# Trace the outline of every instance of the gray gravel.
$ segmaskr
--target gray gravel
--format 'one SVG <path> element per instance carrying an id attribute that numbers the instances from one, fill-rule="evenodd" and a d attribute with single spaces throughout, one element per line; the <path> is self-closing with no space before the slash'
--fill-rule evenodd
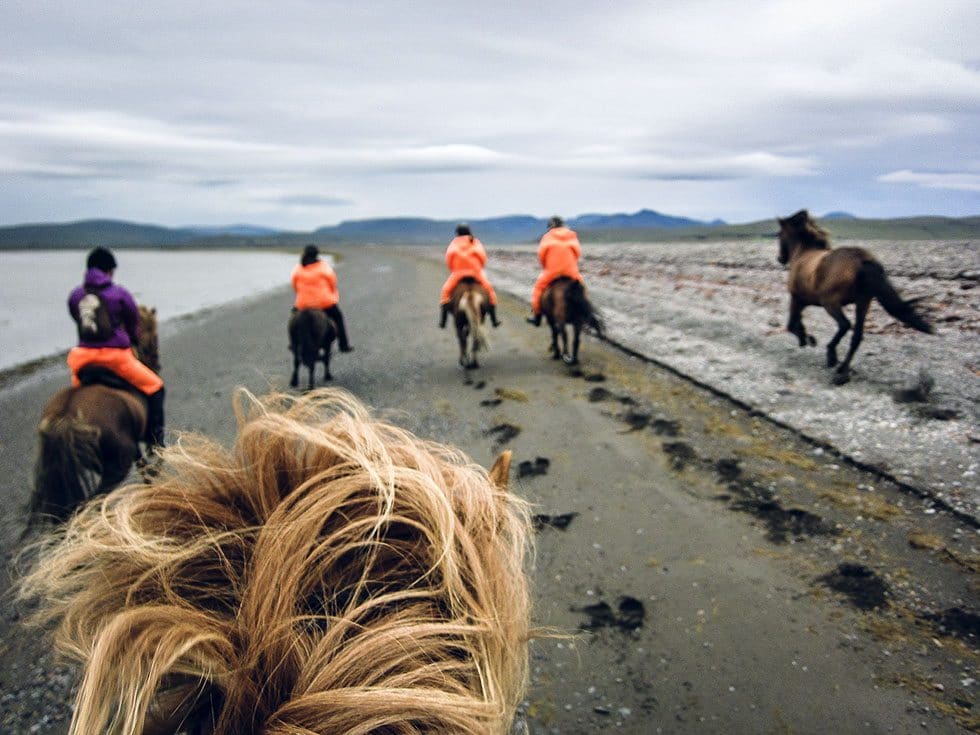
<path id="1" fill-rule="evenodd" d="M 840 243 L 865 247 L 877 255 L 904 298 L 924 297 L 921 306 L 938 328 L 934 337 L 903 328 L 878 306 L 872 307 L 863 344 L 855 357 L 852 382 L 839 388 L 831 385 L 822 348 L 801 350 L 784 328 L 788 305 L 783 268 L 777 264 L 775 242 L 740 242 L 589 245 L 585 237 L 582 267 L 592 298 L 605 315 L 610 338 L 717 389 L 812 438 L 826 442 L 848 456 L 926 492 L 951 507 L 978 518 L 980 491 L 976 476 L 980 462 L 978 414 L 980 362 L 980 243 L 975 241 L 869 242 Z M 491 249 L 489 274 L 497 287 L 527 299 L 538 269 L 533 246 Z M 806 327 L 822 346 L 833 335 L 835 324 L 820 308 L 804 311 Z M 924 376 L 935 383 L 927 402 L 899 403 L 894 398 L 896 391 L 917 385 Z"/>

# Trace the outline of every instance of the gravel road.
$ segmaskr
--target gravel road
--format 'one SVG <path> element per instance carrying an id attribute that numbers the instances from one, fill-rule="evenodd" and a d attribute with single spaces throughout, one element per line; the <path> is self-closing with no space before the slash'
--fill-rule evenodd
<path id="1" fill-rule="evenodd" d="M 857 469 L 788 430 L 668 371 L 588 337 L 582 346 L 583 367 L 576 372 L 546 358 L 546 333 L 523 324 L 526 302 L 504 296 L 499 310 L 505 325 L 491 334 L 492 350 L 471 375 L 457 368 L 454 338 L 436 327 L 442 267 L 428 259 L 384 249 L 339 249 L 338 275 L 355 353 L 334 358 L 334 382 L 417 434 L 458 445 L 485 465 L 504 447 L 515 451 L 513 489 L 535 503 L 541 526 L 533 568 L 536 622 L 575 634 L 532 644 L 532 684 L 524 707 L 530 733 L 917 732 L 963 733 L 977 728 L 978 634 L 977 628 L 978 536 L 972 525 L 880 477 Z M 291 296 L 286 289 L 243 305 L 215 310 L 167 325 L 161 347 L 172 430 L 203 431 L 226 443 L 234 434 L 230 395 L 239 384 L 259 393 L 285 386 L 289 373 L 284 327 Z M 7 592 L 1 612 L 0 733 L 65 733 L 75 670 L 53 660 L 44 637 L 19 625 L 25 611 L 13 605 Z M 34 448 L 34 429 L 43 401 L 65 381 L 59 365 L 11 382 L 0 390 L 0 495 L 7 510 L 0 525 L 0 543 L 8 563 L 17 554 Z M 617 330 L 624 329 L 612 298 L 618 287 L 603 284 L 592 288 Z M 518 285 L 527 256 L 515 250 L 506 274 Z M 817 355 L 810 351 L 796 368 L 818 383 Z M 797 354 L 779 337 L 753 338 Z M 861 352 L 857 366 L 870 371 L 872 356 Z"/>

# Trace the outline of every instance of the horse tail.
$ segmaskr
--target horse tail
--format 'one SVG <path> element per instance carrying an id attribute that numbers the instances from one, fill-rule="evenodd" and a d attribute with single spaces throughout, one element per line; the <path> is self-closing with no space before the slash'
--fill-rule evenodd
<path id="1" fill-rule="evenodd" d="M 932 334 L 934 329 L 915 309 L 915 300 L 906 301 L 901 298 L 889 281 L 881 264 L 873 260 L 866 260 L 861 265 L 858 272 L 858 281 L 865 291 L 869 293 L 878 300 L 886 312 L 906 325 L 922 332 Z"/>
<path id="2" fill-rule="evenodd" d="M 485 350 L 489 348 L 489 343 L 487 339 L 481 323 L 481 312 L 483 295 L 473 289 L 463 296 L 462 303 L 463 310 L 469 325 L 469 332 L 470 336 L 473 341 L 473 346 L 472 353 L 482 349 Z"/>
<path id="3" fill-rule="evenodd" d="M 52 517 L 59 521 L 66 520 L 75 508 L 94 494 L 96 488 L 95 475 L 101 471 L 99 452 L 100 429 L 70 415 L 43 419 L 39 427 L 40 449 L 35 469 L 34 487 L 29 506 L 29 527 L 42 518 Z"/>
<path id="4" fill-rule="evenodd" d="M 604 321 L 598 311 L 587 298 L 583 284 L 575 279 L 568 288 L 567 293 L 570 315 L 574 315 L 586 325 L 591 327 L 601 336 L 604 330 Z"/>

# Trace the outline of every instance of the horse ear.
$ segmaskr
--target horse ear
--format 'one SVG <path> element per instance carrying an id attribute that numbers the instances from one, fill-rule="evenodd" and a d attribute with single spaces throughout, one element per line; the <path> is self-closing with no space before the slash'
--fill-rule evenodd
<path id="1" fill-rule="evenodd" d="M 511 450 L 506 450 L 498 456 L 489 472 L 490 479 L 497 488 L 505 492 L 508 490 L 510 470 L 512 455 Z"/>

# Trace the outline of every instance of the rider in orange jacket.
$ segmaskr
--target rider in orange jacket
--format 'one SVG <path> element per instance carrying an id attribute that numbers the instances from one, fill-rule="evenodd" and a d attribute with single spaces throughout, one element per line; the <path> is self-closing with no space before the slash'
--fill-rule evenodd
<path id="1" fill-rule="evenodd" d="M 445 259 L 450 274 L 443 286 L 440 299 L 441 303 L 440 328 L 445 328 L 453 290 L 460 281 L 467 277 L 475 279 L 488 292 L 489 302 L 487 312 L 494 327 L 498 327 L 500 323 L 497 318 L 495 309 L 497 301 L 495 291 L 483 271 L 487 256 L 482 243 L 472 235 L 470 228 L 467 224 L 459 224 L 456 229 L 456 235 L 447 248 Z"/>
<path id="2" fill-rule="evenodd" d="M 340 352 L 353 352 L 353 347 L 349 344 L 343 317 L 338 305 L 339 299 L 336 274 L 328 263 L 319 259 L 319 250 L 315 245 L 310 244 L 304 247 L 300 263 L 294 267 L 291 276 L 291 282 L 296 293 L 294 311 L 311 308 L 321 308 L 334 322 L 337 328 L 337 335 Z"/>
<path id="3" fill-rule="evenodd" d="M 584 284 L 584 280 L 578 269 L 577 263 L 581 255 L 581 247 L 575 232 L 565 226 L 563 220 L 555 215 L 548 222 L 548 230 L 540 240 L 538 252 L 538 258 L 543 270 L 534 284 L 531 301 L 533 315 L 526 320 L 535 326 L 540 326 L 542 316 L 540 308 L 541 295 L 551 282 L 560 277 L 569 277 Z"/>

